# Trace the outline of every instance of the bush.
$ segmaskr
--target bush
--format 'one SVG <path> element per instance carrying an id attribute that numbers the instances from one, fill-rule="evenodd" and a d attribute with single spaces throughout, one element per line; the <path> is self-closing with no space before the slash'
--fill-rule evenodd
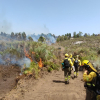
<path id="1" fill-rule="evenodd" d="M 48 67 L 48 72 L 51 72 L 53 69 L 50 67 Z"/>
<path id="2" fill-rule="evenodd" d="M 50 61 L 46 62 L 44 62 L 44 66 L 49 66 L 48 69 L 49 73 L 50 72 L 53 70 L 59 70 L 60 65 L 59 67 L 59 65 L 54 63 Z"/>
<path id="3" fill-rule="evenodd" d="M 52 58 L 53 58 L 53 49 L 49 47 L 45 44 L 43 44 L 41 45 L 36 48 L 34 48 L 34 52 L 36 53 L 35 57 L 38 62 L 40 58 L 44 61 L 49 60 Z"/>
<path id="4" fill-rule="evenodd" d="M 32 63 L 31 61 L 30 67 L 25 70 L 24 73 L 24 74 L 28 75 L 29 74 L 34 74 L 34 77 L 37 78 L 40 70 L 39 69 L 38 63 L 37 65 L 34 61 Z"/>

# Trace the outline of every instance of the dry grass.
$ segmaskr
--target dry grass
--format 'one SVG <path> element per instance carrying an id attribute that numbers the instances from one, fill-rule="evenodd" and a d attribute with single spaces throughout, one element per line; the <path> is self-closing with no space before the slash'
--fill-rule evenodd
<path id="1" fill-rule="evenodd" d="M 90 60 L 94 60 L 97 59 L 98 54 L 99 56 L 100 46 L 100 36 L 93 36 L 89 37 L 84 37 L 76 38 L 64 41 L 57 43 L 60 45 L 64 47 L 65 47 L 65 51 L 68 53 L 72 53 L 74 55 L 79 54 L 80 55 L 80 59 L 82 60 L 86 59 Z M 83 41 L 83 43 L 78 44 L 74 44 L 78 41 Z"/>

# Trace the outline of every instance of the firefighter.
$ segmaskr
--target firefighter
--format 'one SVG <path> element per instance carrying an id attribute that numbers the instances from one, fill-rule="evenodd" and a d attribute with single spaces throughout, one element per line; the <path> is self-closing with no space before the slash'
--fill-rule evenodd
<path id="1" fill-rule="evenodd" d="M 65 57 L 65 58 L 62 62 L 62 68 L 64 72 L 65 82 L 65 84 L 69 84 L 70 76 L 70 72 L 71 68 L 73 65 L 73 64 L 70 58 L 68 58 L 68 54 L 66 52 Z"/>
<path id="2" fill-rule="evenodd" d="M 69 58 L 70 58 L 73 64 L 74 64 L 75 59 L 72 57 L 72 54 L 69 54 Z M 73 71 L 75 71 L 75 67 L 73 65 L 72 67 Z"/>
<path id="3" fill-rule="evenodd" d="M 81 61 L 79 59 L 79 55 L 77 55 L 74 62 L 75 71 L 74 72 L 74 79 L 76 77 L 77 79 L 78 75 L 79 68 L 81 65 Z"/>
<path id="4" fill-rule="evenodd" d="M 85 69 L 83 76 L 83 81 L 85 82 L 84 86 L 86 89 L 86 100 L 100 100 L 100 95 L 97 95 L 97 92 L 95 91 L 97 86 L 97 89 L 99 89 L 96 84 L 97 82 L 97 71 L 90 62 L 91 61 L 85 60 L 82 62 L 82 65 Z"/>

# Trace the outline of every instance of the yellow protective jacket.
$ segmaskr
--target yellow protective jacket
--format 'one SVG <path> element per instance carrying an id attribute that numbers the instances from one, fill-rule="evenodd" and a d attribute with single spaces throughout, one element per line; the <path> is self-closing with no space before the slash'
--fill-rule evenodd
<path id="1" fill-rule="evenodd" d="M 70 64 L 72 68 L 73 64 L 70 58 L 66 57 L 65 59 L 68 59 L 69 62 Z M 62 64 L 64 61 L 63 59 Z"/>
<path id="2" fill-rule="evenodd" d="M 78 58 L 79 65 L 81 66 L 81 62 Z"/>
<path id="3" fill-rule="evenodd" d="M 88 75 L 85 71 L 83 75 L 83 79 L 85 82 L 89 82 L 93 81 L 94 77 L 95 79 L 96 77 L 97 76 L 95 72 L 90 72 Z"/>
<path id="4" fill-rule="evenodd" d="M 71 60 L 74 65 L 74 63 L 75 59 L 72 57 L 70 57 Z"/>

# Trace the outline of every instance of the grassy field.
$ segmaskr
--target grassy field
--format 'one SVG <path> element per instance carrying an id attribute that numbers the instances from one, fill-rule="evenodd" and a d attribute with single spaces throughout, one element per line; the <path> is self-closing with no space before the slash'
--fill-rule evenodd
<path id="1" fill-rule="evenodd" d="M 100 36 L 88 36 L 90 37 L 85 37 L 75 38 L 68 40 L 63 41 L 58 43 L 58 45 L 63 46 L 65 49 L 65 53 L 72 53 L 74 57 L 78 54 L 81 60 L 82 61 L 86 59 L 89 60 L 99 66 L 98 63 L 99 65 L 98 60 L 99 62 L 100 48 Z M 77 42 L 81 42 L 82 43 L 77 43 Z"/>

